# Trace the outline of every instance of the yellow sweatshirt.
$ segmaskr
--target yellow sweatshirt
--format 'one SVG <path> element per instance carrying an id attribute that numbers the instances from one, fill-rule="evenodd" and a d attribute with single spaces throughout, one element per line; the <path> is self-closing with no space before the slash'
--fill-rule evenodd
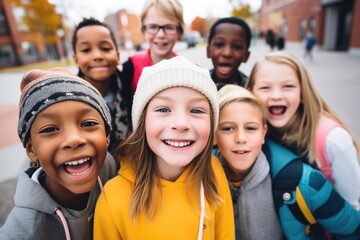
<path id="1" fill-rule="evenodd" d="M 94 239 L 128 239 L 132 240 L 143 239 L 166 239 L 177 240 L 175 239 L 190 240 L 197 239 L 200 217 L 200 192 L 193 197 L 195 207 L 190 203 L 187 194 L 188 190 L 185 182 L 188 172 L 186 169 L 183 173 L 175 182 L 172 182 L 161 179 L 163 191 L 163 207 L 153 220 L 147 220 L 143 215 L 139 215 L 136 225 L 131 218 L 129 212 L 129 203 L 134 181 L 134 174 L 130 166 L 122 165 L 121 169 L 116 177 L 106 183 L 103 191 L 98 200 L 95 211 L 94 230 Z M 223 199 L 223 203 L 215 209 L 209 206 L 205 197 L 205 217 L 203 227 L 203 235 L 202 239 L 217 239 L 222 240 L 235 239 L 235 235 L 232 204 L 231 197 L 226 177 L 224 173 L 221 165 L 217 159 L 212 157 L 212 166 L 218 186 L 219 195 Z"/>

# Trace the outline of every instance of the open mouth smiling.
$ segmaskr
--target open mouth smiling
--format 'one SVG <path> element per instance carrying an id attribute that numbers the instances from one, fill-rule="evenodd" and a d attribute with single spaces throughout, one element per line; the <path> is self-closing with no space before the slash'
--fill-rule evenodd
<path id="1" fill-rule="evenodd" d="M 232 66 L 232 64 L 228 63 L 219 63 L 218 66 L 221 67 L 226 67 L 231 68 Z"/>
<path id="2" fill-rule="evenodd" d="M 193 142 L 194 141 L 176 141 L 164 140 L 163 142 L 167 145 L 174 147 L 178 147 L 178 148 L 190 146 Z"/>
<path id="3" fill-rule="evenodd" d="M 232 65 L 227 63 L 219 63 L 217 67 L 219 73 L 224 74 L 224 75 L 229 74 L 232 70 Z"/>
<path id="4" fill-rule="evenodd" d="M 61 166 L 65 172 L 71 175 L 75 176 L 79 176 L 84 174 L 90 170 L 95 160 L 92 158 L 85 158 L 83 159 L 82 159 L 66 162 L 63 164 Z"/>
<path id="5" fill-rule="evenodd" d="M 276 116 L 280 116 L 284 114 L 286 112 L 287 108 L 286 106 L 272 106 L 268 108 L 269 113 L 272 115 Z"/>
<path id="6" fill-rule="evenodd" d="M 166 42 L 154 42 L 154 44 L 160 47 L 164 47 L 168 45 L 168 43 Z"/>

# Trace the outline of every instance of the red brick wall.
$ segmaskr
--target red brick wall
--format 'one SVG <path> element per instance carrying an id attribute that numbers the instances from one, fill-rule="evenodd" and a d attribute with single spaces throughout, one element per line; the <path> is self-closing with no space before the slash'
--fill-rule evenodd
<path id="1" fill-rule="evenodd" d="M 360 0 L 355 0 L 354 4 L 353 19 L 352 34 L 351 38 L 350 45 L 352 48 L 360 48 Z"/>

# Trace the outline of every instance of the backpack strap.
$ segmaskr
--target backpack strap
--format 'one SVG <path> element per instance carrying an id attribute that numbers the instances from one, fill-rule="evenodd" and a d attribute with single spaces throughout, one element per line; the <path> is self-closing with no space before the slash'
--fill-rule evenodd
<path id="1" fill-rule="evenodd" d="M 317 130 L 315 138 L 315 153 L 317 157 L 318 161 L 316 162 L 319 169 L 331 183 L 333 183 L 331 166 L 327 155 L 326 146 L 326 139 L 329 133 L 333 128 L 341 126 L 339 124 L 339 123 L 334 120 L 330 118 L 326 118 L 320 125 Z"/>

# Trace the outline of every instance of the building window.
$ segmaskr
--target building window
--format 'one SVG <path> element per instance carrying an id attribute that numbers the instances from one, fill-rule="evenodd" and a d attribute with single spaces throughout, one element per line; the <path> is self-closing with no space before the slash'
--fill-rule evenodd
<path id="1" fill-rule="evenodd" d="M 5 15 L 4 14 L 2 7 L 0 7 L 0 34 L 8 34 L 8 29 Z"/>
<path id="2" fill-rule="evenodd" d="M 25 62 L 34 61 L 38 60 L 38 56 L 37 54 L 36 47 L 33 43 L 27 42 L 22 42 L 21 45 L 24 52 L 24 60 Z"/>
<path id="3" fill-rule="evenodd" d="M 306 34 L 306 19 L 301 19 L 299 29 L 299 37 L 300 39 L 304 39 Z"/>
<path id="4" fill-rule="evenodd" d="M 14 7 L 13 10 L 13 15 L 16 23 L 17 29 L 20 32 L 29 32 L 30 30 L 28 26 L 26 24 L 24 18 L 25 20 L 25 9 L 22 7 Z"/>
<path id="5" fill-rule="evenodd" d="M 311 16 L 309 22 L 309 30 L 310 32 L 315 33 L 316 24 L 316 20 L 314 16 Z"/>
<path id="6" fill-rule="evenodd" d="M 0 45 L 0 66 L 13 65 L 16 63 L 16 57 L 14 51 L 14 50 L 11 45 L 7 44 L 5 45 Z"/>

